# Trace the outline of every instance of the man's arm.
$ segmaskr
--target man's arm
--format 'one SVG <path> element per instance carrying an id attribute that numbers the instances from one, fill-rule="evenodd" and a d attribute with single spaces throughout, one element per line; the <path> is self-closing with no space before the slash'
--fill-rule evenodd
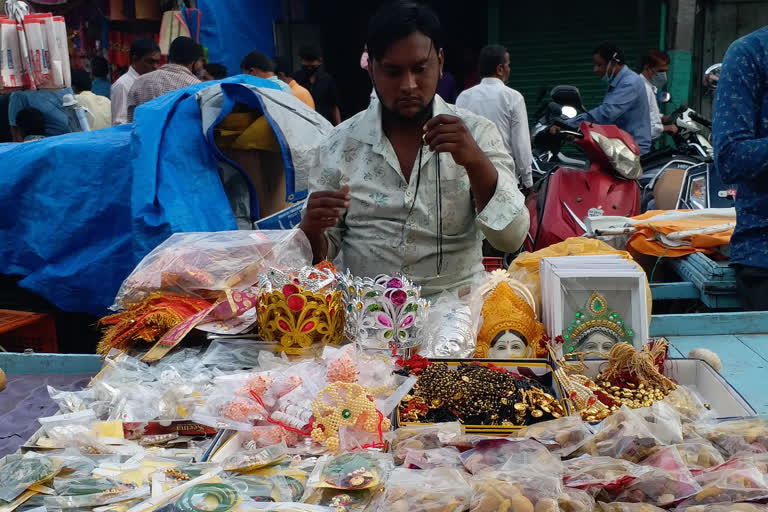
<path id="1" fill-rule="evenodd" d="M 495 248 L 507 252 L 514 252 L 521 246 L 529 227 L 528 213 L 524 206 L 524 199 L 517 186 L 517 180 L 514 174 L 514 161 L 506 149 L 497 128 L 492 122 L 483 119 L 473 134 L 458 117 L 447 115 L 438 115 L 425 125 L 425 141 L 434 152 L 450 152 L 455 162 L 466 169 L 478 213 L 476 221 L 488 240 Z"/>
<path id="2" fill-rule="evenodd" d="M 768 178 L 768 137 L 758 138 L 757 127 L 761 121 L 759 117 L 768 87 L 764 82 L 765 64 L 757 59 L 748 39 L 738 41 L 732 44 L 724 58 L 714 106 L 713 125 L 713 133 L 716 167 L 725 183 L 741 184 L 754 183 Z"/>
<path id="3" fill-rule="evenodd" d="M 528 125 L 527 109 L 522 95 L 518 93 L 512 97 L 510 106 L 511 122 L 510 131 L 511 151 L 517 173 L 524 188 L 528 189 L 533 187 L 532 171 L 531 167 L 533 158 L 532 154 L 530 136 Z"/>
<path id="4" fill-rule="evenodd" d="M 636 96 L 636 90 L 631 81 L 625 80 L 617 87 L 606 95 L 601 105 L 568 121 L 567 124 L 577 127 L 584 121 L 599 124 L 614 124 L 617 119 L 628 110 L 634 101 Z"/>

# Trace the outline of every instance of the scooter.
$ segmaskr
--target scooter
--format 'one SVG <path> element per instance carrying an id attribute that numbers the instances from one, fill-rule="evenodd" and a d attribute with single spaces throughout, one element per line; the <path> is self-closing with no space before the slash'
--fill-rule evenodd
<path id="1" fill-rule="evenodd" d="M 642 174 L 639 148 L 629 134 L 613 125 L 598 125 L 584 122 L 575 130 L 564 121 L 576 116 L 578 107 L 582 109 L 579 89 L 569 86 L 557 86 L 551 92 L 552 102 L 547 105 L 546 113 L 549 126 L 545 129 L 534 128 L 533 143 L 539 156 L 549 154 L 552 163 L 534 185 L 534 189 L 526 201 L 531 221 L 525 248 L 530 251 L 538 250 L 571 237 L 584 235 L 587 231 L 584 218 L 606 215 L 634 216 L 640 213 L 640 195 L 637 180 Z M 589 159 L 589 168 L 572 168 L 567 165 L 561 165 L 561 148 L 570 137 Z M 552 124 L 560 127 L 559 133 L 553 135 L 549 128 Z"/>

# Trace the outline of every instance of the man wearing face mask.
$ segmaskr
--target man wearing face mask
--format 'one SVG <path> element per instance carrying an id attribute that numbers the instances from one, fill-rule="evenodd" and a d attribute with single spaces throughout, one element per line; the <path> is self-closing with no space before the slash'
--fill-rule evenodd
<path id="1" fill-rule="evenodd" d="M 294 78 L 300 85 L 310 91 L 316 107 L 316 111 L 322 115 L 334 125 L 338 125 L 341 121 L 340 111 L 338 105 L 338 94 L 334 80 L 329 74 L 321 69 L 323 61 L 320 49 L 312 44 L 306 44 L 299 48 L 299 55 L 302 65 L 302 69 L 295 73 Z"/>
<path id="2" fill-rule="evenodd" d="M 400 273 L 421 285 L 424 296 L 434 296 L 445 290 L 458 291 L 484 273 L 482 262 L 482 241 L 484 237 L 499 250 L 512 253 L 521 246 L 529 226 L 528 213 L 513 170 L 515 165 L 492 121 L 448 104 L 436 94 L 444 60 L 440 22 L 434 12 L 420 4 L 402 1 L 382 7 L 371 20 L 368 29 L 369 74 L 380 100 L 334 129 L 322 147 L 309 178 L 309 197 L 300 227 L 311 242 L 315 260 L 340 257 L 337 263 L 359 276 Z"/>
<path id="3" fill-rule="evenodd" d="M 663 88 L 667 81 L 667 73 L 670 63 L 670 59 L 667 53 L 654 49 L 647 52 L 642 59 L 642 68 L 641 75 L 644 79 L 650 109 L 651 135 L 652 139 L 656 139 L 666 133 L 673 134 L 677 133 L 678 129 L 675 125 L 665 125 L 664 122 L 669 118 L 660 114 L 657 98 L 659 90 Z"/>
<path id="4" fill-rule="evenodd" d="M 155 71 L 139 76 L 132 86 L 128 95 L 128 122 L 132 122 L 135 108 L 168 92 L 201 82 L 197 75 L 203 68 L 203 52 L 202 47 L 192 39 L 188 37 L 181 36 L 174 39 L 169 48 L 168 63 Z"/>
<path id="5" fill-rule="evenodd" d="M 642 154 L 649 153 L 651 146 L 650 109 L 643 79 L 625 65 L 624 52 L 612 43 L 606 42 L 601 44 L 594 50 L 593 55 L 594 72 L 609 86 L 601 105 L 594 109 L 578 116 L 566 122 L 576 128 L 584 121 L 598 124 L 609 125 L 613 124 L 630 134 L 638 145 Z"/>

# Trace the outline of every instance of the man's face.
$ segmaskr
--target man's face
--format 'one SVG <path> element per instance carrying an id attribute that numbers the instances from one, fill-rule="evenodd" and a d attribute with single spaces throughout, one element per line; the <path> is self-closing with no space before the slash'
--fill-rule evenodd
<path id="1" fill-rule="evenodd" d="M 435 48 L 431 39 L 420 32 L 416 32 L 391 44 L 382 57 L 374 60 L 369 66 L 369 72 L 378 96 L 383 106 L 400 117 L 407 119 L 412 119 L 420 115 L 431 102 L 435 96 L 443 65 L 443 52 Z"/>
<path id="2" fill-rule="evenodd" d="M 161 59 L 161 55 L 159 51 L 150 53 L 139 58 L 134 59 L 132 65 L 137 72 L 141 75 L 148 73 L 157 69 L 160 67 Z"/>
<path id="3" fill-rule="evenodd" d="M 505 60 L 502 66 L 502 75 L 501 80 L 506 84 L 509 80 L 511 72 L 510 65 L 510 57 L 509 53 L 505 53 Z"/>
<path id="4" fill-rule="evenodd" d="M 609 63 L 601 56 L 598 53 L 593 56 L 593 63 L 594 65 L 593 70 L 599 77 L 603 77 L 607 72 Z"/>
<path id="5" fill-rule="evenodd" d="M 303 68 L 306 70 L 311 69 L 315 70 L 319 69 L 322 64 L 322 60 L 320 59 L 301 59 L 301 63 Z"/>

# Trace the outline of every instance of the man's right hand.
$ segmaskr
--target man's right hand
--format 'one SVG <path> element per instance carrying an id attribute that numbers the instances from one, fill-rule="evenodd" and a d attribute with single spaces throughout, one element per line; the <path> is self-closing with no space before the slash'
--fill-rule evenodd
<path id="1" fill-rule="evenodd" d="M 324 235 L 327 229 L 336 225 L 350 204 L 351 197 L 349 193 L 349 186 L 345 185 L 337 191 L 320 191 L 310 194 L 305 212 L 299 227 L 304 231 L 312 246 L 314 256 L 317 261 L 324 259 L 327 254 L 327 242 Z"/>

